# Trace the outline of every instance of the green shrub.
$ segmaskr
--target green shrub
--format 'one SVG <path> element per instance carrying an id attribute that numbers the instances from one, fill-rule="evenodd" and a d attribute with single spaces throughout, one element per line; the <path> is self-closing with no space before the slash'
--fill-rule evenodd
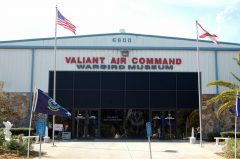
<path id="1" fill-rule="evenodd" d="M 24 136 L 28 136 L 29 132 L 29 128 L 11 128 L 10 130 L 12 133 L 12 135 L 18 135 L 23 134 Z M 33 128 L 31 128 L 31 136 L 32 134 L 33 136 L 36 131 L 35 132 Z M 1 128 L 0 131 L 3 131 L 3 128 Z"/>
<path id="2" fill-rule="evenodd" d="M 5 140 L 4 132 L 2 131 L 0 131 L 0 148 L 3 144 L 3 143 Z"/>
<path id="3" fill-rule="evenodd" d="M 29 144 L 25 143 L 26 144 L 23 143 L 19 144 L 19 146 L 17 152 L 19 155 L 26 155 L 28 150 L 28 145 Z"/>
<path id="4" fill-rule="evenodd" d="M 3 147 L 5 150 L 17 150 L 19 146 L 19 144 L 16 140 L 12 139 L 11 140 L 4 142 Z"/>
<path id="5" fill-rule="evenodd" d="M 207 134 L 209 142 L 210 141 L 214 141 L 214 137 L 220 137 L 220 133 L 218 132 L 211 132 L 213 133 L 209 133 Z"/>
<path id="6" fill-rule="evenodd" d="M 22 155 L 26 155 L 28 148 L 28 147 L 27 143 L 18 142 L 16 139 L 12 139 L 3 143 L 3 149 L 6 150 L 15 151 L 18 153 L 16 154 Z M 31 146 L 30 147 L 31 149 Z"/>
<path id="7" fill-rule="evenodd" d="M 229 139 L 231 140 L 228 140 L 227 144 L 224 150 L 225 156 L 227 158 L 234 158 L 235 154 L 235 140 L 233 139 Z M 236 149 L 237 153 L 237 158 L 239 158 L 240 156 L 240 141 L 238 138 L 237 143 L 237 151 Z"/>
<path id="8" fill-rule="evenodd" d="M 227 137 L 234 138 L 235 136 L 235 132 L 233 131 L 229 131 L 227 132 L 222 132 L 220 133 L 221 137 Z M 240 139 L 240 132 L 237 132 L 236 134 L 238 139 L 239 137 Z"/>

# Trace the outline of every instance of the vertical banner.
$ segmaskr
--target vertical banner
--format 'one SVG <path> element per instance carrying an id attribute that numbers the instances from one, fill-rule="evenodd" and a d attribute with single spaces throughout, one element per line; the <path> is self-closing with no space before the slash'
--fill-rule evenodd
<path id="1" fill-rule="evenodd" d="M 150 157 L 152 159 L 151 145 L 151 143 L 150 139 L 152 135 L 152 129 L 151 122 L 146 122 L 146 127 L 147 135 L 149 143 Z"/>
<path id="2" fill-rule="evenodd" d="M 42 137 L 45 136 L 46 128 L 46 120 L 47 116 L 45 114 L 39 113 L 37 118 L 38 118 L 37 122 L 36 131 L 37 131 L 36 133 L 39 137 L 39 144 L 40 142 L 39 148 L 40 146 L 39 153 L 39 159 L 41 159 L 41 151 L 42 153 L 41 147 Z"/>
<path id="3" fill-rule="evenodd" d="M 149 139 L 152 135 L 152 131 L 151 122 L 147 122 L 146 125 L 147 136 Z"/>
<path id="4" fill-rule="evenodd" d="M 45 136 L 46 122 L 47 121 L 43 121 L 39 120 L 37 122 L 37 133 L 36 131 L 37 135 L 41 136 Z"/>

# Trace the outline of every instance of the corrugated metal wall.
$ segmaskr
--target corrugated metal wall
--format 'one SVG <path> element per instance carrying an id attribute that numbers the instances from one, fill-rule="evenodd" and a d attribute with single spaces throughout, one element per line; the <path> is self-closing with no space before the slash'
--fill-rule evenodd
<path id="1" fill-rule="evenodd" d="M 8 92 L 29 92 L 30 88 L 31 78 L 31 62 L 32 53 L 35 52 L 34 75 L 34 82 L 33 87 L 37 87 L 46 91 L 48 90 L 49 70 L 54 70 L 54 54 L 53 50 L 43 49 L 37 49 L 33 51 L 30 49 L 0 49 L 0 80 L 5 82 L 4 90 Z M 197 72 L 196 57 L 196 51 L 184 51 L 144 50 L 130 50 L 128 58 L 127 56 L 127 61 L 130 62 L 129 60 L 133 57 L 140 57 L 147 58 L 151 57 L 162 58 L 181 58 L 183 64 L 174 66 L 174 70 L 150 70 L 153 71 L 182 72 Z M 66 57 L 106 57 L 106 63 L 107 65 L 110 58 L 115 57 L 122 57 L 119 50 L 62 50 L 58 49 L 57 52 L 57 70 L 79 71 L 75 64 L 67 64 L 65 58 Z M 216 93 L 216 87 L 206 87 L 207 83 L 211 81 L 216 79 L 215 66 L 216 66 L 215 59 L 215 51 L 200 51 L 200 69 L 202 73 L 202 86 L 203 94 L 212 94 Z M 229 52 L 217 51 L 218 65 L 218 76 L 219 80 L 224 80 L 228 81 L 237 82 L 230 73 L 231 72 L 235 73 L 239 75 L 239 68 L 233 59 L 235 57 L 237 57 L 238 52 Z M 133 71 L 145 71 L 143 70 L 130 70 Z"/>
<path id="2" fill-rule="evenodd" d="M 31 60 L 32 50 L 30 49 L 0 49 L 0 81 L 4 81 L 4 90 L 8 92 L 29 92 L 30 88 L 31 78 Z"/>

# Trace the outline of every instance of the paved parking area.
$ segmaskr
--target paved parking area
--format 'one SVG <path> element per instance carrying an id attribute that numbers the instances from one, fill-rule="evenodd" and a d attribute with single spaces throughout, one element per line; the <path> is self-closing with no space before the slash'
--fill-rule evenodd
<path id="1" fill-rule="evenodd" d="M 105 159 L 150 159 L 149 144 L 147 141 L 111 141 L 105 140 L 83 141 L 61 141 L 55 142 L 55 146 L 53 148 L 52 143 L 46 143 L 42 144 L 42 152 L 47 153 L 41 158 L 44 159 Z M 151 143 L 152 155 L 152 159 L 221 159 L 223 158 L 213 153 L 223 150 L 222 149 L 223 145 L 215 145 L 215 143 L 203 143 L 203 148 L 198 144 L 191 144 L 187 141 L 155 141 Z M 39 144 L 35 144 L 34 147 L 35 150 L 39 150 Z"/>

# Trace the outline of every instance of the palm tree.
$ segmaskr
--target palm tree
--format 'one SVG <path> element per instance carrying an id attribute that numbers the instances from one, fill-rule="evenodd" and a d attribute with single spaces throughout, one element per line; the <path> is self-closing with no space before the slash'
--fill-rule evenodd
<path id="1" fill-rule="evenodd" d="M 236 102 L 236 95 L 238 91 L 240 94 L 240 88 L 239 84 L 235 84 L 230 82 L 224 81 L 213 81 L 209 83 L 208 82 L 208 86 L 221 86 L 227 88 L 227 90 L 223 91 L 218 95 L 212 98 L 208 101 L 208 104 L 213 105 L 211 104 L 216 104 L 216 103 L 220 104 L 220 105 L 216 112 L 217 118 L 220 119 L 221 113 L 227 109 L 227 108 L 235 106 Z M 240 67 L 240 53 L 237 58 L 233 58 Z M 240 82 L 240 77 L 236 76 L 235 74 L 231 72 L 232 76 L 238 81 Z"/>

